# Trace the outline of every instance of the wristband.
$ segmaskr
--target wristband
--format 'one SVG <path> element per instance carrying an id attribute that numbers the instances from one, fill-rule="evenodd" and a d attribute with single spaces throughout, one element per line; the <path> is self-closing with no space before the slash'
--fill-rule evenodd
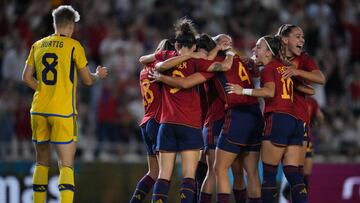
<path id="1" fill-rule="evenodd" d="M 226 55 L 234 56 L 236 54 L 232 51 L 226 51 Z"/>
<path id="2" fill-rule="evenodd" d="M 100 76 L 99 75 L 95 73 L 93 76 L 94 76 L 95 81 L 99 80 L 100 78 Z"/>
<path id="3" fill-rule="evenodd" d="M 252 95 L 253 89 L 243 89 L 242 92 L 243 95 L 247 95 L 251 96 Z"/>

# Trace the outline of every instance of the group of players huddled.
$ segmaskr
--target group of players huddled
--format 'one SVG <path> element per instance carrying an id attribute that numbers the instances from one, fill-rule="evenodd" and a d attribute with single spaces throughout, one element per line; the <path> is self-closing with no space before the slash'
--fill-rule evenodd
<path id="1" fill-rule="evenodd" d="M 309 83 L 325 84 L 325 78 L 312 58 L 302 51 L 304 44 L 304 35 L 302 29 L 296 25 L 283 24 L 275 35 L 267 35 L 258 39 L 251 57 L 238 55 L 232 46 L 232 37 L 224 33 L 211 38 L 208 34 L 197 34 L 192 21 L 184 17 L 175 23 L 175 39 L 171 41 L 167 39 L 161 41 L 154 53 L 140 57 L 139 61 L 145 65 L 140 74 L 140 83 L 145 111 L 144 117 L 140 125 L 143 137 L 148 153 L 148 172 L 138 183 L 130 202 L 134 203 L 141 202 L 153 187 L 152 203 L 166 203 L 177 153 L 181 155 L 182 177 L 180 189 L 181 203 L 211 203 L 213 191 L 216 191 L 216 202 L 221 203 L 230 202 L 232 190 L 237 203 L 244 202 L 254 202 L 273 203 L 278 198 L 276 180 L 278 166 L 281 161 L 285 176 L 289 183 L 291 193 L 290 198 L 293 203 L 307 203 L 307 179 L 303 172 L 306 149 L 309 145 L 309 124 L 312 117 L 320 112 L 314 103 L 308 96 L 316 93 Z M 263 181 L 261 185 L 258 170 L 259 159 L 263 166 Z M 234 177 L 233 189 L 231 186 L 228 173 L 230 167 Z M 247 184 L 244 183 L 244 169 L 247 176 Z"/>

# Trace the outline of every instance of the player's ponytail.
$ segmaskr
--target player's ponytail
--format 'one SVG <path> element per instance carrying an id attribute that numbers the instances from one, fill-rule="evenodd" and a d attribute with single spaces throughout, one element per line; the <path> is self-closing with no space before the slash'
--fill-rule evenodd
<path id="1" fill-rule="evenodd" d="M 194 27 L 193 22 L 189 19 L 185 17 L 177 21 L 174 26 L 175 28 L 175 42 L 177 42 L 179 44 L 180 48 L 183 47 L 191 48 L 196 42 L 195 36 L 197 32 L 196 31 Z"/>

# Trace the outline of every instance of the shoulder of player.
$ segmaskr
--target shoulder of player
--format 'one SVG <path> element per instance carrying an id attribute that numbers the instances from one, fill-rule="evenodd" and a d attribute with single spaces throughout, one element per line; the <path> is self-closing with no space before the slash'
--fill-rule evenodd
<path id="1" fill-rule="evenodd" d="M 298 57 L 299 57 L 300 61 L 307 60 L 315 60 L 311 57 L 313 56 L 310 56 L 307 52 L 303 51 Z"/>
<path id="2" fill-rule="evenodd" d="M 73 38 L 69 37 L 65 37 L 65 40 L 70 42 L 71 43 L 75 46 L 82 47 L 81 43 L 77 40 Z"/>
<path id="3" fill-rule="evenodd" d="M 263 69 L 268 68 L 266 69 L 271 69 L 275 68 L 279 66 L 283 66 L 284 65 L 279 59 L 275 59 L 271 61 L 263 67 L 265 68 Z"/>

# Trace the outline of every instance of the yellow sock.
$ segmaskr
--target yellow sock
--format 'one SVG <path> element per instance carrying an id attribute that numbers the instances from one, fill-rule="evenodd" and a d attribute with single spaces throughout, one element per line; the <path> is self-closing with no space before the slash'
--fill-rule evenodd
<path id="1" fill-rule="evenodd" d="M 74 173 L 72 168 L 68 167 L 61 167 L 60 170 L 59 183 L 60 199 L 60 203 L 71 203 L 73 202 L 75 186 L 74 188 Z"/>
<path id="2" fill-rule="evenodd" d="M 48 167 L 41 165 L 36 165 L 35 168 L 33 175 L 33 181 L 32 179 L 33 185 L 33 202 L 36 203 L 45 203 L 46 199 L 46 195 L 48 182 L 48 175 L 49 167 Z"/>

